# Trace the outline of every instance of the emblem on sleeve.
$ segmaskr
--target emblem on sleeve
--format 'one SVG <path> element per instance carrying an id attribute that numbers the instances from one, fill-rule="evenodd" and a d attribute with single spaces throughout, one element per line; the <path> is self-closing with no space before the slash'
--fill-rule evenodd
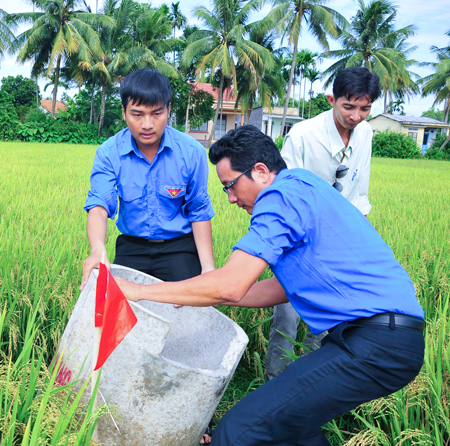
<path id="1" fill-rule="evenodd" d="M 184 187 L 169 186 L 165 186 L 165 189 L 168 191 L 172 198 L 176 197 L 180 192 L 184 190 Z"/>

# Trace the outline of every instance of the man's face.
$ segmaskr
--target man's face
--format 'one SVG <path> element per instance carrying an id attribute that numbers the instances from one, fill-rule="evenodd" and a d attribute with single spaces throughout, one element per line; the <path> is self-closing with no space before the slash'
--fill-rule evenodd
<path id="1" fill-rule="evenodd" d="M 258 176 L 254 169 L 251 171 L 253 180 L 244 175 L 241 176 L 238 180 L 228 191 L 229 192 L 228 197 L 230 204 L 236 203 L 239 207 L 245 209 L 251 216 L 258 193 L 265 187 L 259 180 Z M 220 181 L 225 186 L 236 179 L 243 172 L 239 172 L 232 169 L 229 158 L 224 158 L 216 164 L 216 170 Z"/>
<path id="2" fill-rule="evenodd" d="M 126 122 L 129 129 L 136 142 L 138 148 L 141 150 L 151 149 L 158 150 L 160 143 L 170 115 L 170 106 L 160 105 L 151 106 L 145 105 L 136 105 L 130 99 L 125 111 L 123 108 L 123 117 Z"/>
<path id="3" fill-rule="evenodd" d="M 333 108 L 333 112 L 334 120 L 338 130 L 352 130 L 362 121 L 367 118 L 371 110 L 371 106 L 373 102 L 368 95 L 358 98 L 357 96 L 353 96 L 348 99 L 344 96 L 340 97 L 336 100 L 332 94 L 327 96 L 328 101 Z"/>

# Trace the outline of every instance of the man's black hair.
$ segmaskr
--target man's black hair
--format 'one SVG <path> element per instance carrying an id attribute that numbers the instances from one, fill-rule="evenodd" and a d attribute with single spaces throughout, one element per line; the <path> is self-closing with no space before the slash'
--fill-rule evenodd
<path id="1" fill-rule="evenodd" d="M 168 78 L 160 72 L 150 69 L 143 68 L 131 73 L 122 80 L 119 90 L 123 107 L 125 111 L 129 101 L 138 106 L 141 105 L 154 106 L 159 105 L 169 107 L 172 97 L 172 90 Z"/>
<path id="2" fill-rule="evenodd" d="M 367 68 L 361 67 L 352 67 L 341 70 L 337 74 L 333 84 L 333 93 L 335 100 L 341 97 L 345 97 L 349 100 L 350 98 L 355 96 L 358 98 L 368 95 L 373 103 L 379 96 L 380 92 L 379 78 L 377 74 L 370 72 Z"/>
<path id="3" fill-rule="evenodd" d="M 211 163 L 215 165 L 224 158 L 229 158 L 232 169 L 238 172 L 243 172 L 256 164 L 257 162 L 261 162 L 267 166 L 271 172 L 277 173 L 288 166 L 281 156 L 279 150 L 269 136 L 265 135 L 255 127 L 251 125 L 246 125 L 230 131 L 212 145 L 209 151 L 209 158 Z M 251 179 L 251 172 L 245 174 Z"/>

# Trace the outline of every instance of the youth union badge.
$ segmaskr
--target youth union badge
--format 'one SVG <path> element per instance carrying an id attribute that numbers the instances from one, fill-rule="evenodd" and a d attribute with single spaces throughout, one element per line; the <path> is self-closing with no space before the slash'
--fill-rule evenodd
<path id="1" fill-rule="evenodd" d="M 180 192 L 184 190 L 184 187 L 169 186 L 165 186 L 165 190 L 167 190 L 173 199 L 174 198 L 180 193 Z"/>

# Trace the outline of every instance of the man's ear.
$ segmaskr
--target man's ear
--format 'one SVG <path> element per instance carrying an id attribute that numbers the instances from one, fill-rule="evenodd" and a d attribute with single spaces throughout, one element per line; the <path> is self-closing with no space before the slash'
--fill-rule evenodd
<path id="1" fill-rule="evenodd" d="M 335 99 L 334 95 L 327 95 L 327 99 L 329 103 L 332 107 L 335 105 Z"/>
<path id="2" fill-rule="evenodd" d="M 168 110 L 168 115 L 170 116 L 171 103 L 169 103 L 167 108 Z"/>
<path id="3" fill-rule="evenodd" d="M 256 163 L 253 170 L 255 171 L 255 177 L 265 182 L 269 177 L 270 175 L 270 170 L 264 163 L 260 162 L 259 162 L 257 163 Z"/>
<path id="4" fill-rule="evenodd" d="M 126 122 L 126 114 L 125 109 L 122 105 L 123 118 Z"/>

